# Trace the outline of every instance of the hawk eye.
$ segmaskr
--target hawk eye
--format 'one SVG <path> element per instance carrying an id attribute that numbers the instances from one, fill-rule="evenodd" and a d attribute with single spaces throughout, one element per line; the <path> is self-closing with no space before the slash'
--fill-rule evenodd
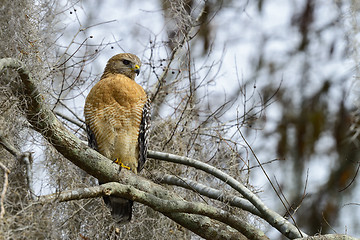
<path id="1" fill-rule="evenodd" d="M 124 60 L 122 61 L 124 65 L 129 65 L 130 63 L 130 61 L 128 60 Z"/>

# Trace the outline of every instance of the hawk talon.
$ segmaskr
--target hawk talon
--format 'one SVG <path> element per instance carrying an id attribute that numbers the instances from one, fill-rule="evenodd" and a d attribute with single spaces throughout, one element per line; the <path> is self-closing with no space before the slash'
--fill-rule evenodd
<path id="1" fill-rule="evenodd" d="M 122 163 L 121 162 L 120 167 L 125 168 L 129 170 L 131 170 L 131 168 L 127 166 Z"/>
<path id="2" fill-rule="evenodd" d="M 131 170 L 131 168 L 125 165 L 120 161 L 122 160 L 117 159 L 116 158 L 113 162 L 119 165 L 120 165 L 121 168 L 125 168 L 129 170 Z"/>

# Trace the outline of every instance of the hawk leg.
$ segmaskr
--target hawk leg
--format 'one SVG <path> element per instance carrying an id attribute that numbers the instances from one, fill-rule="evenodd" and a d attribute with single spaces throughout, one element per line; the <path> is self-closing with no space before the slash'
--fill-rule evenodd
<path id="1" fill-rule="evenodd" d="M 121 160 L 117 158 L 113 161 L 113 162 L 119 165 L 120 165 L 121 168 L 125 168 L 129 170 L 131 170 L 131 168 L 123 164 Z"/>

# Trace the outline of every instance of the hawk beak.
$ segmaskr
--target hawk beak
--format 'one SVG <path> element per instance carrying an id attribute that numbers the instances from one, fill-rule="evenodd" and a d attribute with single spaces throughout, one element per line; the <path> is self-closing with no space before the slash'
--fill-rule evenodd
<path id="1" fill-rule="evenodd" d="M 136 74 L 139 75 L 140 71 L 140 69 L 139 65 L 135 65 L 134 69 L 133 69 Z"/>

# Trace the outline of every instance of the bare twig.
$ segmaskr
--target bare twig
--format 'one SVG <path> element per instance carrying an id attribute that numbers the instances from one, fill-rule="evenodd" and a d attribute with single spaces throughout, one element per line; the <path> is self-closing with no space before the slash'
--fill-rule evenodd
<path id="1" fill-rule="evenodd" d="M 76 125 L 80 126 L 78 127 L 83 127 L 85 123 L 85 121 L 79 117 L 76 113 L 65 104 L 64 104 L 62 100 L 60 100 L 57 102 L 61 104 L 60 105 L 69 111 L 78 121 L 74 120 L 73 121 L 73 122 L 68 119 L 67 119 L 61 115 L 57 114 L 59 113 L 57 111 L 56 114 L 73 123 Z M 56 99 L 57 99 L 57 97 L 52 95 L 53 98 Z"/>
<path id="2" fill-rule="evenodd" d="M 163 90 L 170 67 L 175 58 L 175 57 L 183 47 L 185 42 L 191 40 L 189 36 L 194 27 L 199 23 L 202 17 L 206 12 L 205 5 L 203 8 L 196 19 L 191 27 L 187 28 L 185 33 L 183 33 L 183 36 L 180 42 L 173 48 L 169 58 L 167 64 L 164 68 L 164 70 L 157 82 L 156 86 L 151 90 L 151 94 L 150 98 L 152 102 L 154 102 L 160 92 Z M 158 112 L 158 109 L 153 107 L 153 116 L 157 116 L 158 115 L 157 110 Z M 159 101 L 162 102 L 162 100 Z"/>
<path id="3" fill-rule="evenodd" d="M 17 150 L 13 145 L 8 142 L 2 134 L 0 134 L 0 145 L 4 147 L 4 149 L 5 149 L 12 155 L 17 159 L 19 159 L 21 155 L 20 151 Z"/>
<path id="4" fill-rule="evenodd" d="M 348 185 L 343 188 L 344 189 L 339 190 L 339 192 L 341 192 L 345 190 L 351 186 L 354 182 L 359 171 L 360 167 L 360 162 L 358 162 L 358 165 L 355 173 L 354 176 Z"/>
<path id="5" fill-rule="evenodd" d="M 238 131 L 240 134 L 240 135 L 256 160 L 264 174 L 268 180 L 273 189 L 287 212 L 288 212 L 288 209 L 286 205 L 278 192 L 275 187 L 267 173 L 265 169 L 258 158 L 254 151 L 242 133 L 239 127 L 238 126 Z M 296 221 L 295 220 L 291 214 L 289 214 L 290 218 L 293 220 L 295 227 L 300 235 L 302 237 L 307 236 L 306 234 L 304 235 L 297 225 Z"/>
<path id="6" fill-rule="evenodd" d="M 4 171 L 4 182 L 3 187 L 0 198 L 0 219 L 4 219 L 3 218 L 5 214 L 4 200 L 5 198 L 8 186 L 8 175 L 10 172 L 10 171 L 5 165 L 0 162 L 0 166 Z"/>
<path id="7" fill-rule="evenodd" d="M 85 130 L 85 123 L 83 122 L 78 121 L 69 117 L 64 114 L 61 113 L 57 111 L 54 111 L 55 114 L 60 117 L 75 125 L 84 130 Z"/>
<path id="8" fill-rule="evenodd" d="M 300 200 L 297 202 L 291 205 L 287 202 L 288 206 L 289 204 L 289 209 L 287 210 L 285 215 L 283 216 L 286 218 L 288 218 L 288 214 L 291 214 L 293 217 L 301 206 L 303 202 L 307 195 L 306 191 L 307 189 L 308 177 L 309 173 L 309 169 L 308 168 L 304 189 L 303 194 Z M 281 192 L 285 200 L 287 201 L 287 200 L 282 192 L 281 190 Z M 279 184 L 277 183 L 279 187 L 280 188 Z"/>
<path id="9" fill-rule="evenodd" d="M 30 193 L 33 198 L 35 197 L 33 189 L 32 176 L 32 162 L 33 164 L 32 156 L 31 152 L 26 152 L 22 153 L 14 146 L 6 140 L 4 136 L 0 133 L 0 145 L 2 146 L 11 154 L 21 163 L 25 164 L 26 168 L 26 174 L 27 186 Z"/>

